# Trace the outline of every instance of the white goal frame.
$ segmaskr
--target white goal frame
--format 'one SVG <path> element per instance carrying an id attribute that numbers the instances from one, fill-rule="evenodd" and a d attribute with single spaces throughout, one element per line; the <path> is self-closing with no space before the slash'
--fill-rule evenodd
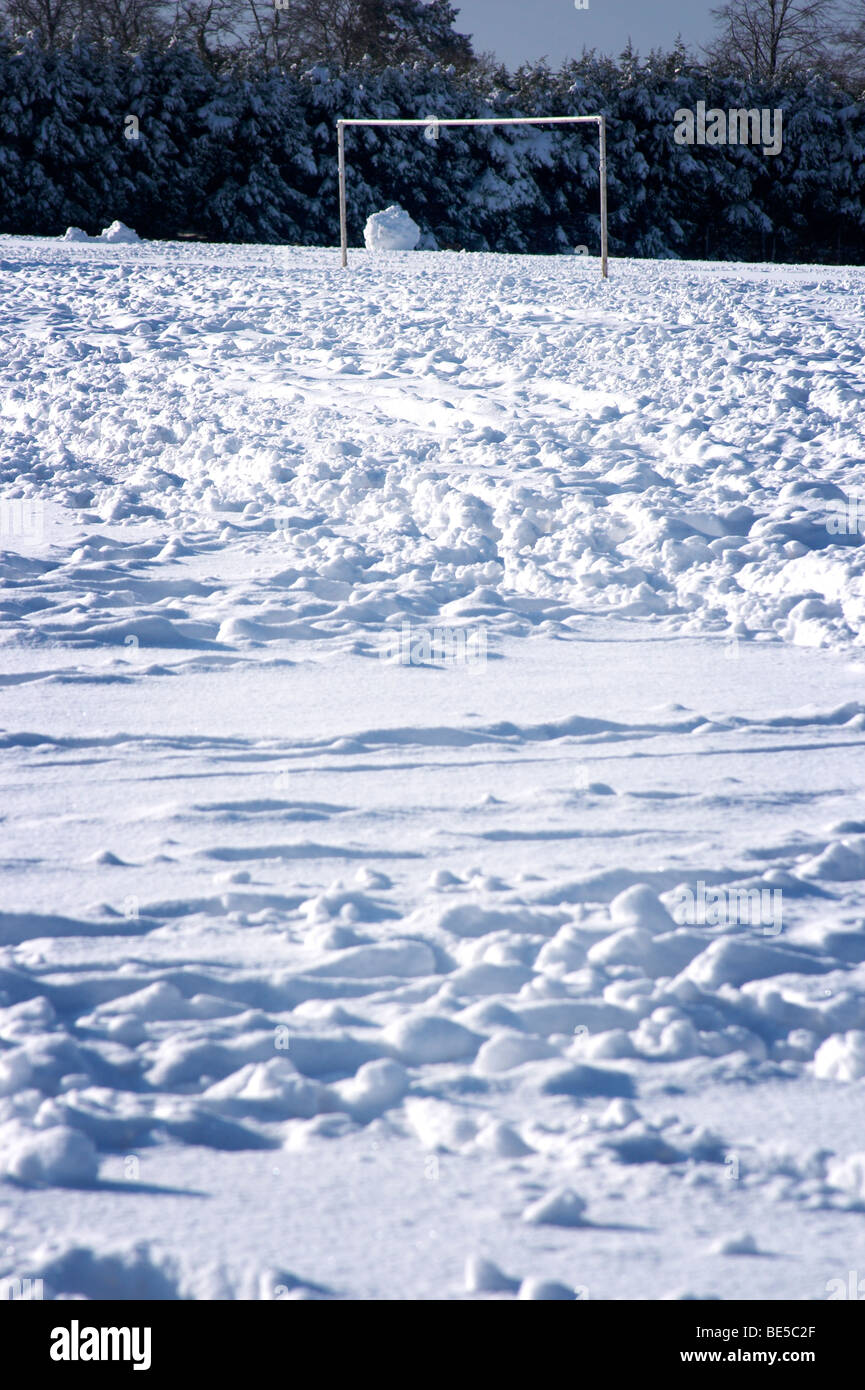
<path id="1" fill-rule="evenodd" d="M 599 146 L 601 257 L 601 277 L 608 279 L 607 191 L 606 166 L 606 123 L 604 115 L 585 115 L 520 118 L 491 118 L 449 119 L 433 117 L 414 119 L 373 119 L 347 118 L 337 120 L 340 217 L 341 264 L 344 269 L 348 264 L 345 144 L 345 129 L 350 126 L 361 127 L 422 127 L 435 132 L 435 139 L 439 128 L 504 125 L 581 124 L 594 124 L 598 126 Z"/>

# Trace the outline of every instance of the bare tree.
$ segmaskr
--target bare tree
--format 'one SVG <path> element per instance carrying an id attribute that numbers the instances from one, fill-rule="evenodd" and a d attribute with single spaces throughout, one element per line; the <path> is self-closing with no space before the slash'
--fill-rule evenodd
<path id="1" fill-rule="evenodd" d="M 0 21 L 16 38 L 31 34 L 48 49 L 64 46 L 77 36 L 115 42 L 128 49 L 135 48 L 148 39 L 166 35 L 165 0 L 0 0 Z"/>
<path id="2" fill-rule="evenodd" d="M 164 28 L 161 22 L 164 5 L 161 0 L 90 0 L 81 7 L 87 14 L 86 28 L 93 36 L 114 41 L 127 49 L 137 46 L 143 41 L 158 34 Z"/>
<path id="3" fill-rule="evenodd" d="M 68 40 L 77 28 L 81 17 L 80 0 L 2 0 L 0 7 L 0 18 L 8 30 L 18 38 L 31 32 L 44 47 L 52 48 Z"/>
<path id="4" fill-rule="evenodd" d="M 249 35 L 250 7 L 249 0 L 171 0 L 162 7 L 169 12 L 168 28 L 173 39 L 194 49 L 205 63 L 212 68 L 218 68 L 231 61 L 247 44 Z"/>
<path id="5" fill-rule="evenodd" d="M 279 66 L 292 62 L 326 62 L 342 68 L 369 56 L 378 66 L 414 60 L 441 61 L 464 67 L 475 61 L 470 39 L 453 28 L 458 12 L 450 0 L 0 0 L 0 21 L 17 37 L 32 32 L 46 48 L 63 46 L 79 35 L 117 44 L 130 51 L 148 40 L 173 41 L 192 47 L 211 68 L 241 64 Z"/>
<path id="6" fill-rule="evenodd" d="M 440 61 L 464 67 L 475 60 L 470 39 L 453 28 L 458 12 L 450 0 L 247 0 L 247 10 L 254 22 L 259 45 L 270 60 L 323 61 L 343 68 L 369 56 L 378 66 L 414 60 Z"/>
<path id="7" fill-rule="evenodd" d="M 836 50 L 839 72 L 839 79 L 850 87 L 854 92 L 861 93 L 865 87 L 865 0 L 849 0 L 840 15 L 835 35 Z"/>
<path id="8" fill-rule="evenodd" d="M 784 70 L 811 64 L 829 64 L 834 12 L 837 0 L 728 0 L 725 4 L 711 12 L 721 25 L 721 34 L 705 51 L 712 62 L 749 75 L 773 79 Z"/>

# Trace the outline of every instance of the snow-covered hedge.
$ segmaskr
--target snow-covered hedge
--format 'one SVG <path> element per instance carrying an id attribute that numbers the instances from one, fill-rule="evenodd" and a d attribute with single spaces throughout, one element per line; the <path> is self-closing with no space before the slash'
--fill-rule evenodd
<path id="1" fill-rule="evenodd" d="M 539 64 L 509 78 L 431 68 L 269 71 L 255 76 L 211 72 L 196 55 L 178 48 L 129 56 L 82 45 L 67 52 L 45 53 L 32 40 L 16 48 L 0 39 L 0 231 L 58 236 L 71 224 L 93 233 L 118 218 L 147 238 L 192 235 L 213 240 L 335 244 L 338 239 L 335 120 L 341 116 L 607 113 L 611 248 L 615 254 L 807 261 L 865 261 L 865 107 L 816 77 L 775 89 L 721 77 L 670 59 L 611 61 L 588 58 L 555 72 Z M 440 247 L 551 252 L 583 245 L 599 249 L 596 133 L 588 126 L 577 133 L 540 128 L 445 130 L 432 142 L 419 130 L 350 130 L 347 135 L 350 237 L 359 246 L 368 216 L 397 201 Z M 783 109 L 784 143 L 778 156 L 747 145 L 678 145 L 673 113 L 701 102 L 720 109 Z"/>

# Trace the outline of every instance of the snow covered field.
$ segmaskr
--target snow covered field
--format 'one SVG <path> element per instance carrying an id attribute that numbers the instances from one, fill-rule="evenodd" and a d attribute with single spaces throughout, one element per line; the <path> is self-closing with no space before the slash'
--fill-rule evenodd
<path id="1" fill-rule="evenodd" d="M 43 1279 L 46 1297 L 499 1297 L 824 1299 L 865 1272 L 865 680 L 864 270 L 613 261 L 606 285 L 594 259 L 356 252 L 345 274 L 335 252 L 254 247 L 68 243 L 0 237 L 0 831 L 0 1277 Z"/>

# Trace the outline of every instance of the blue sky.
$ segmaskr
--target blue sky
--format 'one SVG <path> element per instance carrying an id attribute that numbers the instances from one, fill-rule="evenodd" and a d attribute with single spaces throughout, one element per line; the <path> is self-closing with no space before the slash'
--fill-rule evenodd
<path id="1" fill-rule="evenodd" d="M 715 26 L 709 11 L 722 0 L 605 0 L 588 0 L 589 8 L 577 10 L 573 0 L 453 0 L 460 12 L 456 27 L 460 31 L 473 34 L 476 51 L 492 51 L 511 68 L 522 61 L 546 55 L 555 66 L 568 57 L 578 55 L 583 46 L 617 55 L 630 37 L 643 54 L 653 47 L 670 47 L 680 30 L 686 43 L 695 47 L 709 39 Z"/>

